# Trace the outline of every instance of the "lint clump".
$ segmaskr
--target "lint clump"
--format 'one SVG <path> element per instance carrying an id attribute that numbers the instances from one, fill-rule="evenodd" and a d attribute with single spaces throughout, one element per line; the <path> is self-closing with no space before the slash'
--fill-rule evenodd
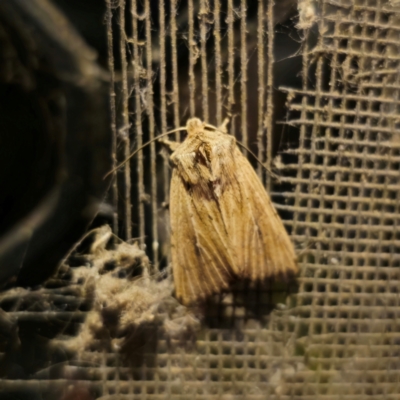
<path id="1" fill-rule="evenodd" d="M 298 0 L 298 4 L 299 20 L 296 26 L 299 29 L 305 30 L 311 28 L 317 20 L 317 8 L 314 0 Z"/>
<path id="2" fill-rule="evenodd" d="M 179 304 L 177 300 L 172 296 L 173 286 L 171 279 L 164 273 L 151 273 L 149 261 L 144 251 L 140 249 L 137 243 L 129 244 L 114 237 L 109 226 L 104 226 L 94 231 L 94 239 L 87 256 L 85 266 L 72 268 L 72 284 L 81 285 L 82 296 L 89 299 L 92 305 L 80 331 L 77 336 L 64 342 L 68 349 L 79 352 L 84 351 L 103 350 L 110 351 L 123 349 L 132 332 L 139 327 L 150 324 L 162 329 L 168 338 L 175 338 L 197 329 L 199 321 L 187 308 Z M 110 247 L 112 237 L 117 243 Z"/>

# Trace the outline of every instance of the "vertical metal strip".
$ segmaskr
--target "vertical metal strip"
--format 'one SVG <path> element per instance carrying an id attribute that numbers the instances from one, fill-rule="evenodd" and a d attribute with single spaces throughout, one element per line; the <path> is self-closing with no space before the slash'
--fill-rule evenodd
<path id="1" fill-rule="evenodd" d="M 122 1 L 120 5 L 120 43 L 121 63 L 122 85 L 122 110 L 123 128 L 122 135 L 124 147 L 124 155 L 125 159 L 129 157 L 130 153 L 129 122 L 129 101 L 127 73 L 127 67 L 128 63 L 126 51 L 125 15 L 125 1 Z M 131 180 L 130 163 L 127 162 L 124 167 L 124 174 L 125 182 L 124 193 L 125 239 L 128 240 L 132 237 L 132 217 L 131 212 L 132 208 L 131 199 Z"/>
<path id="2" fill-rule="evenodd" d="M 214 0 L 214 30 L 215 52 L 215 68 L 216 102 L 216 118 L 217 126 L 221 125 L 222 121 L 222 83 L 221 79 L 222 75 L 221 66 L 221 40 L 220 25 L 221 13 L 220 0 Z"/>
<path id="3" fill-rule="evenodd" d="M 227 35 L 228 33 L 228 103 L 228 107 L 230 116 L 232 117 L 233 111 L 233 106 L 235 102 L 234 87 L 235 78 L 234 75 L 234 29 L 233 25 L 234 21 L 233 10 L 233 0 L 228 0 L 227 18 L 228 30 Z M 235 125 L 233 122 L 230 129 L 230 133 L 235 137 Z"/>
<path id="4" fill-rule="evenodd" d="M 264 22 L 265 18 L 264 11 L 264 4 L 265 0 L 258 0 L 258 6 L 257 15 L 258 19 L 257 26 L 257 43 L 258 77 L 258 128 L 257 137 L 258 159 L 264 162 L 265 152 L 264 139 L 265 141 L 264 128 L 264 111 L 265 102 L 264 104 L 265 90 L 264 71 L 265 67 L 264 52 Z M 257 173 L 261 180 L 263 176 L 264 172 L 262 165 L 257 162 Z"/>
<path id="5" fill-rule="evenodd" d="M 107 35 L 108 57 L 108 67 L 110 75 L 109 91 L 110 99 L 111 126 L 112 136 L 112 169 L 114 170 L 117 165 L 117 139 L 116 116 L 116 103 L 115 99 L 116 95 L 115 90 L 115 73 L 114 64 L 113 41 L 112 14 L 111 0 L 106 0 L 107 18 Z M 111 188 L 112 192 L 113 216 L 113 232 L 117 235 L 119 234 L 118 229 L 118 185 L 117 172 L 114 172 L 112 179 L 113 179 Z"/>
<path id="6" fill-rule="evenodd" d="M 209 10 L 208 4 L 208 0 L 200 0 L 200 10 L 199 14 L 200 20 L 200 33 L 201 51 L 202 91 L 202 98 L 203 120 L 209 123 L 208 95 L 208 82 L 207 59 L 207 50 L 206 46 L 207 40 L 207 18 Z"/>
<path id="7" fill-rule="evenodd" d="M 160 0 L 159 15 L 159 24 L 160 28 L 159 31 L 160 53 L 160 102 L 161 124 L 161 132 L 167 132 L 167 95 L 166 91 L 167 83 L 167 79 L 165 69 L 165 42 L 166 38 L 165 33 L 165 5 L 164 0 Z M 164 155 L 163 170 L 163 175 L 164 183 L 163 181 L 164 200 L 168 200 L 169 180 L 169 163 L 167 154 L 165 151 Z"/>
<path id="8" fill-rule="evenodd" d="M 240 35 L 241 49 L 240 55 L 241 63 L 241 128 L 241 137 L 242 143 L 246 146 L 248 146 L 247 123 L 247 64 L 248 60 L 247 49 L 247 10 L 247 0 L 241 0 L 240 17 L 240 29 L 241 37 Z M 247 156 L 247 152 L 248 151 L 244 150 L 244 155 Z"/>
<path id="9" fill-rule="evenodd" d="M 150 0 L 146 0 L 144 8 L 145 16 L 146 48 L 146 72 L 147 88 L 146 95 L 147 107 L 146 107 L 149 120 L 149 139 L 154 140 L 155 123 L 153 95 L 153 81 L 152 58 L 151 16 Z M 151 185 L 151 204 L 152 236 L 152 242 L 153 264 L 156 269 L 158 269 L 158 251 L 159 247 L 158 234 L 157 202 L 157 181 L 156 158 L 156 146 L 153 141 L 150 145 L 150 163 Z"/>
<path id="10" fill-rule="evenodd" d="M 134 84 L 135 112 L 135 124 L 138 149 L 142 146 L 143 142 L 142 120 L 141 115 L 142 114 L 140 92 L 140 73 L 141 67 L 140 65 L 141 57 L 139 53 L 138 42 L 138 29 L 137 0 L 131 0 L 132 31 L 133 43 L 133 57 L 132 61 Z M 137 153 L 138 191 L 138 199 L 139 221 L 139 240 L 142 247 L 143 248 L 145 244 L 145 224 L 144 201 L 145 197 L 144 182 L 143 151 L 141 150 Z"/>
<path id="11" fill-rule="evenodd" d="M 166 87 L 166 48 L 165 44 L 167 35 L 165 25 L 165 4 L 164 0 L 160 0 L 159 7 L 159 34 L 160 56 L 159 68 L 160 74 L 160 102 L 161 124 L 161 130 L 163 133 L 167 131 L 167 110 Z M 163 203 L 165 206 L 168 202 L 169 196 L 169 184 L 170 180 L 169 167 L 169 154 L 165 148 L 162 153 L 163 159 L 162 173 L 163 181 Z M 162 210 L 162 219 L 165 226 L 169 227 L 169 215 L 168 210 L 164 207 Z M 167 255 L 163 254 L 164 256 L 170 257 Z"/>
<path id="12" fill-rule="evenodd" d="M 180 125 L 179 108 L 179 97 L 178 74 L 178 67 L 177 44 L 177 26 L 176 22 L 177 12 L 177 7 L 176 0 L 171 0 L 171 5 L 170 28 L 171 40 L 172 62 L 172 66 L 173 88 L 172 92 L 174 123 L 174 127 L 178 127 Z M 179 140 L 179 133 L 176 133 L 175 136 L 176 140 Z"/>
<path id="13" fill-rule="evenodd" d="M 273 114 L 274 110 L 273 99 L 273 85 L 274 79 L 273 74 L 274 52 L 273 45 L 274 47 L 274 1 L 270 0 L 268 3 L 268 13 L 267 11 L 268 19 L 268 44 L 267 85 L 267 109 L 266 116 L 265 125 L 267 132 L 267 140 L 266 163 L 267 170 L 271 170 L 272 156 L 273 125 Z M 267 174 L 266 186 L 269 193 L 271 189 L 271 176 Z"/>
<path id="14" fill-rule="evenodd" d="M 188 73 L 189 77 L 189 105 L 190 117 L 194 117 L 196 112 L 195 103 L 195 98 L 196 84 L 195 79 L 194 68 L 196 61 L 197 55 L 194 54 L 193 50 L 197 45 L 194 39 L 194 15 L 193 0 L 188 0 L 188 15 L 189 35 L 188 39 L 189 55 L 189 69 Z"/>

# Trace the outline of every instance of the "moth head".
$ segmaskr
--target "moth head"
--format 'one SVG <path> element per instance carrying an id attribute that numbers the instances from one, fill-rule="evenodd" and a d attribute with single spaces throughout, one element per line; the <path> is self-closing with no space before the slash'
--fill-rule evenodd
<path id="1" fill-rule="evenodd" d="M 204 129 L 204 124 L 200 119 L 196 118 L 192 118 L 187 121 L 186 128 L 188 135 L 189 136 L 193 135 Z"/>

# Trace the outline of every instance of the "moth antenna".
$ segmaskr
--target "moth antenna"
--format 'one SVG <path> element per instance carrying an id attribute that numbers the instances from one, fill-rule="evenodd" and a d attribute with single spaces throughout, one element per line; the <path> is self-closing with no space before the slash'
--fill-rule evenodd
<path id="1" fill-rule="evenodd" d="M 107 177 L 115 172 L 120 168 L 126 164 L 131 158 L 148 145 L 162 137 L 169 135 L 169 134 L 177 132 L 186 130 L 186 127 L 180 127 L 175 129 L 159 135 L 144 144 L 133 152 L 121 163 L 106 174 L 103 178 L 103 180 L 107 178 Z"/>
<path id="2" fill-rule="evenodd" d="M 240 142 L 236 140 L 237 144 L 244 149 L 253 156 L 256 161 L 264 168 L 273 179 L 278 180 L 279 180 L 279 176 L 274 173 L 267 167 L 265 165 L 249 148 Z M 207 128 L 226 134 L 228 133 L 210 124 L 205 124 L 204 127 Z M 229 121 L 228 119 L 225 119 L 222 125 L 223 127 L 227 127 L 226 126 Z"/>
<path id="3" fill-rule="evenodd" d="M 273 179 L 278 180 L 279 180 L 279 176 L 272 172 L 271 169 L 266 166 L 265 165 L 249 148 L 240 142 L 238 141 L 235 142 L 241 147 L 249 152 L 255 159 L 268 173 Z"/>
<path id="4" fill-rule="evenodd" d="M 141 150 L 153 142 L 163 137 L 176 132 L 183 131 L 187 129 L 186 127 L 180 127 L 159 135 L 147 142 L 130 154 L 131 155 L 121 163 L 106 174 L 103 178 L 103 180 L 123 166 L 135 155 Z M 268 168 L 264 164 L 249 148 L 238 141 L 235 141 L 238 145 L 249 152 L 255 159 L 268 173 L 273 179 L 279 180 L 279 177 Z M 210 124 L 204 124 L 204 127 L 218 131 L 222 133 L 227 134 L 226 132 Z M 228 123 L 228 119 L 225 119 L 223 125 L 226 125 Z"/>
<path id="5" fill-rule="evenodd" d="M 204 127 L 207 128 L 221 132 L 226 133 L 224 132 L 216 127 L 216 126 L 209 124 L 204 124 Z"/>

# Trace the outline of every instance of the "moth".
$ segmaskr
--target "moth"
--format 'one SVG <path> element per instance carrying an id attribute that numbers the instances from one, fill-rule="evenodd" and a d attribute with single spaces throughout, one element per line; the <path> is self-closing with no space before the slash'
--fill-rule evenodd
<path id="1" fill-rule="evenodd" d="M 204 123 L 198 118 L 188 119 L 186 127 L 187 137 L 182 143 L 163 141 L 173 152 L 170 157 L 173 167 L 170 189 L 170 212 L 172 268 L 177 298 L 186 305 L 196 302 L 227 288 L 233 279 L 248 279 L 253 282 L 275 276 L 283 276 L 295 274 L 298 270 L 294 248 L 269 196 L 250 163 L 237 146 L 235 138 L 227 133 L 226 125 L 216 128 Z"/>

